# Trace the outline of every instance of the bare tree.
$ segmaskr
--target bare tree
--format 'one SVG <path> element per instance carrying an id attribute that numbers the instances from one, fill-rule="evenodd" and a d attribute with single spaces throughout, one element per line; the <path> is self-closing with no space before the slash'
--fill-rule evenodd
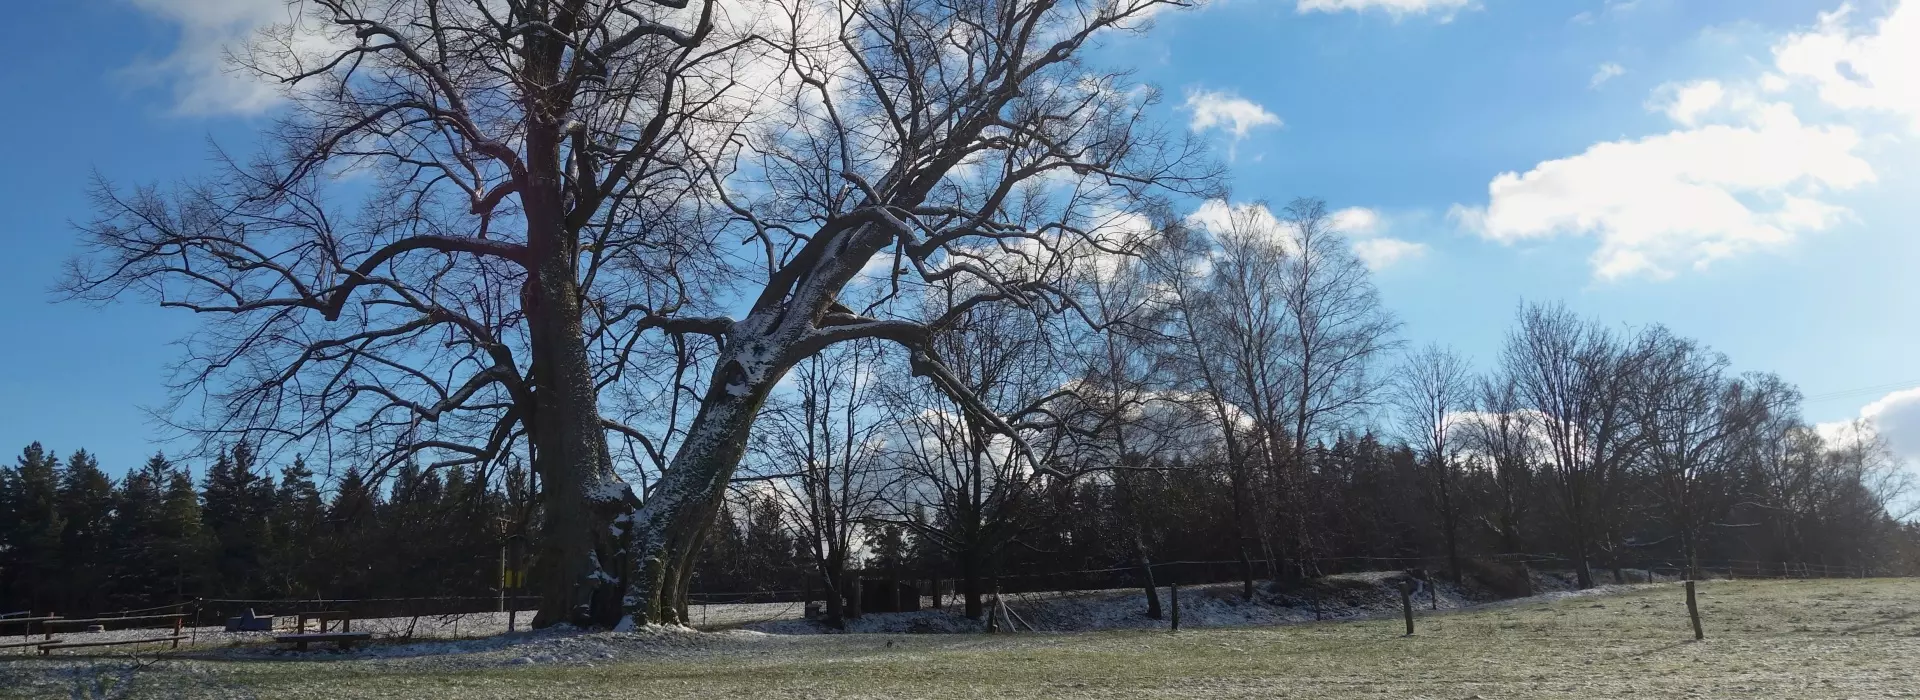
<path id="1" fill-rule="evenodd" d="M 1377 404 L 1380 378 L 1372 372 L 1373 360 L 1397 346 L 1393 338 L 1400 325 L 1381 304 L 1367 267 L 1353 254 L 1347 240 L 1334 229 L 1331 216 L 1322 200 L 1302 199 L 1290 203 L 1281 216 L 1293 253 L 1285 269 L 1284 295 L 1289 345 L 1285 358 L 1293 390 L 1287 435 L 1269 435 L 1269 441 L 1286 445 L 1286 452 L 1277 462 L 1283 507 L 1292 515 L 1293 556 L 1298 571 L 1306 572 L 1314 555 L 1313 535 L 1306 526 L 1307 449 L 1356 414 Z"/>
<path id="2" fill-rule="evenodd" d="M 1118 213 L 1141 211 L 1162 191 L 1210 192 L 1216 172 L 1197 145 L 1156 132 L 1144 117 L 1153 93 L 1135 91 L 1122 74 L 1092 72 L 1074 56 L 1103 30 L 1135 28 L 1157 9 L 1184 4 L 1178 0 L 1019 0 L 979 4 L 936 4 L 873 0 L 839 3 L 819 14 L 808 5 L 792 11 L 793 32 L 776 44 L 794 89 L 780 96 L 779 120 L 749 134 L 718 158 L 715 188 L 745 239 L 755 244 L 764 264 L 740 296 L 749 301 L 744 318 L 724 323 L 725 346 L 716 358 L 698 413 L 652 497 L 632 515 L 636 572 L 628 606 L 637 620 L 671 619 L 664 602 L 681 597 L 713 503 L 733 473 L 760 405 L 792 364 L 836 343 L 867 338 L 886 339 L 910 356 L 914 371 L 952 399 L 975 428 L 1003 436 L 1027 453 L 1016 429 L 945 366 L 932 339 L 970 315 L 1016 307 L 1047 314 L 1075 306 L 1056 281 L 1075 249 L 1128 246 L 1110 238 L 1100 223 Z M 912 303 L 896 313 L 898 293 L 883 293 L 859 312 L 840 302 L 855 280 L 894 292 L 920 287 L 944 291 L 939 310 Z M 878 260 L 878 275 L 862 276 Z"/>
<path id="3" fill-rule="evenodd" d="M 312 0 L 305 16 L 240 54 L 240 67 L 286 83 L 291 104 L 258 161 L 231 161 L 223 179 L 166 195 L 99 188 L 101 218 L 87 229 L 95 253 L 79 262 L 66 287 L 74 297 L 103 300 L 134 292 L 220 318 L 198 336 L 182 368 L 181 405 L 201 398 L 214 408 L 203 434 L 293 443 L 328 442 L 388 466 L 425 452 L 449 455 L 438 464 L 493 463 L 523 448 L 541 479 L 541 624 L 579 616 L 594 623 L 674 621 L 699 547 L 770 390 L 794 364 L 837 342 L 878 337 L 906 348 L 922 371 L 992 431 L 1014 432 L 948 375 L 928 338 L 978 306 L 1070 309 L 1049 259 L 1066 248 L 1107 245 L 1094 220 L 1147 205 L 1161 188 L 1206 192 L 1217 172 L 1197 144 L 1159 134 L 1143 116 L 1153 100 L 1117 73 L 1095 74 L 1075 55 L 1102 31 L 1139 29 L 1152 12 L 1181 0 L 1038 0 L 952 5 L 884 1 L 772 4 L 738 18 L 712 0 L 531 0 Z M 890 249 L 885 285 L 974 285 L 945 314 L 888 317 L 882 304 L 857 313 L 837 301 L 864 267 Z M 671 397 L 669 411 L 629 408 L 640 424 L 606 420 L 598 404 L 607 397 Z M 625 440 L 633 479 L 622 479 L 606 431 Z M 720 315 L 744 298 L 744 318 Z M 756 253 L 742 263 L 735 241 Z M 371 187 L 340 185 L 370 175 Z"/>
<path id="4" fill-rule="evenodd" d="M 180 364 L 175 413 L 200 412 L 182 425 L 211 439 L 326 446 L 339 458 L 369 459 L 380 472 L 425 453 L 438 456 L 435 466 L 499 463 L 520 444 L 531 457 L 541 488 L 540 624 L 569 619 L 580 609 L 602 624 L 618 617 L 621 545 L 605 524 L 637 503 L 613 468 L 596 399 L 614 364 L 590 351 L 596 338 L 620 332 L 712 333 L 722 325 L 680 313 L 698 310 L 683 279 L 709 242 L 683 204 L 707 185 L 687 154 L 725 136 L 728 44 L 717 40 L 716 1 L 654 0 L 310 0 L 299 17 L 236 53 L 236 68 L 284 84 L 288 105 L 252 161 L 221 156 L 223 175 L 170 192 L 96 187 L 99 217 L 85 228 L 90 253 L 75 263 L 64 287 L 73 298 L 104 300 L 134 294 L 210 317 Z"/>
<path id="5" fill-rule="evenodd" d="M 908 527 L 955 563 L 967 618 L 981 619 L 988 578 L 997 574 L 1002 554 L 1021 534 L 1035 526 L 1035 505 L 1052 489 L 1070 483 L 1074 475 L 1061 470 L 1067 435 L 1048 415 L 1047 405 L 1054 402 L 1064 378 L 1055 362 L 1037 347 L 1044 341 L 1032 316 L 976 312 L 933 340 L 952 376 L 971 397 L 1020 426 L 1016 435 L 1001 433 L 947 396 L 898 380 L 889 383 L 888 406 L 895 419 L 887 455 L 896 473 L 887 502 L 895 510 L 889 521 Z"/>
<path id="6" fill-rule="evenodd" d="M 771 400 L 761 419 L 767 426 L 756 438 L 751 462 L 758 468 L 752 478 L 763 480 L 799 513 L 793 527 L 826 585 L 828 624 L 842 626 L 848 592 L 847 579 L 863 523 L 886 512 L 879 500 L 888 493 L 888 472 L 883 466 L 882 419 L 876 415 L 880 357 L 873 343 L 850 343 L 804 360 L 794 369 L 792 396 Z"/>
<path id="7" fill-rule="evenodd" d="M 1583 588 L 1592 586 L 1591 549 L 1597 542 L 1611 550 L 1619 476 L 1634 452 L 1636 436 L 1627 404 L 1634 361 L 1612 334 L 1561 306 L 1526 305 L 1519 314 L 1519 327 L 1509 336 L 1504 356 L 1505 371 L 1515 377 L 1520 396 L 1536 415 L 1550 455 L 1547 461 L 1559 510 L 1566 524 L 1578 582 Z"/>
<path id="8" fill-rule="evenodd" d="M 1698 577 L 1700 538 L 1704 529 L 1721 523 L 1735 503 L 1735 458 L 1741 436 L 1765 416 L 1778 400 L 1766 393 L 1767 383 L 1752 384 L 1727 376 L 1728 359 L 1688 339 L 1679 337 L 1657 325 L 1640 334 L 1638 353 L 1642 359 L 1631 403 L 1645 448 L 1643 459 L 1657 485 L 1666 518 L 1676 527 L 1689 578 Z"/>
<path id="9" fill-rule="evenodd" d="M 1537 413 L 1524 405 L 1516 378 L 1506 371 L 1498 371 L 1477 383 L 1475 416 L 1462 425 L 1473 454 L 1490 472 L 1492 521 L 1485 522 L 1498 538 L 1503 553 L 1513 554 L 1523 552 L 1522 525 L 1530 515 L 1533 502 L 1536 461 L 1544 451 L 1538 432 Z"/>
<path id="10" fill-rule="evenodd" d="M 1166 320 L 1170 365 L 1186 378 L 1185 387 L 1214 419 L 1224 449 L 1241 570 L 1243 599 L 1251 600 L 1254 592 L 1252 553 L 1266 519 L 1256 519 L 1256 475 L 1272 458 L 1270 444 L 1255 426 L 1276 414 L 1280 391 L 1275 353 L 1282 347 L 1275 291 L 1279 285 L 1275 277 L 1286 254 L 1272 238 L 1273 228 L 1261 220 L 1264 207 L 1230 208 L 1226 227 L 1211 238 L 1194 231 L 1175 229 L 1151 259 L 1157 286 L 1162 289 L 1170 309 Z"/>
<path id="11" fill-rule="evenodd" d="M 1409 355 L 1400 367 L 1391 395 L 1407 437 L 1426 473 L 1428 495 L 1439 518 L 1448 558 L 1450 576 L 1456 585 L 1461 581 L 1458 535 L 1459 525 L 1459 490 L 1457 482 L 1463 440 L 1456 438 L 1463 414 L 1471 404 L 1471 372 L 1466 361 L 1449 349 L 1431 345 Z"/>

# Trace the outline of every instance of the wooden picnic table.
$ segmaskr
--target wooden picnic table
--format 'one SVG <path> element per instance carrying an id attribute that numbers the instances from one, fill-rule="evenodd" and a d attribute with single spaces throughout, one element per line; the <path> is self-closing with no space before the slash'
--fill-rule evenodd
<path id="1" fill-rule="evenodd" d="M 338 631 L 343 633 L 351 631 L 351 613 L 347 611 L 318 611 L 297 613 L 296 633 L 306 634 L 307 622 L 311 620 L 319 623 L 319 633 L 328 633 L 328 621 L 336 621 L 340 622 Z"/>

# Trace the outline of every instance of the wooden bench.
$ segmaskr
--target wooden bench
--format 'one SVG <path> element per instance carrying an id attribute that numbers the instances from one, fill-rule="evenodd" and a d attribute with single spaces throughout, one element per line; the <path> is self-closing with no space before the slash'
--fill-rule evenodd
<path id="1" fill-rule="evenodd" d="M 52 643 L 42 642 L 38 645 L 42 656 L 50 655 L 51 650 L 87 647 L 155 643 L 171 642 L 177 650 L 180 641 L 188 638 L 184 635 L 174 635 L 172 636 L 124 640 Z"/>
<path id="2" fill-rule="evenodd" d="M 318 642 L 334 642 L 339 649 L 345 650 L 350 649 L 353 643 L 371 640 L 371 633 L 365 632 L 342 632 L 299 633 L 278 635 L 274 638 L 278 643 L 292 643 L 297 651 L 307 651 L 309 643 Z"/>
<path id="3" fill-rule="evenodd" d="M 323 633 L 328 632 L 328 621 L 339 621 L 339 632 L 349 632 L 352 618 L 349 611 L 322 611 L 318 612 L 305 612 L 297 614 L 296 633 L 305 634 L 309 620 L 318 622 L 319 632 Z"/>

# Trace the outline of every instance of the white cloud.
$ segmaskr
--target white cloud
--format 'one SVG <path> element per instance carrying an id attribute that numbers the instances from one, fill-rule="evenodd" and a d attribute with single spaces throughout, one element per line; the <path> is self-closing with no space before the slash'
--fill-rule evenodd
<path id="1" fill-rule="evenodd" d="M 1817 428 L 1822 436 L 1829 440 L 1846 441 L 1854 436 L 1858 427 L 1866 427 L 1883 439 L 1896 458 L 1910 464 L 1920 463 L 1920 387 L 1891 393 L 1863 407 L 1859 413 L 1859 421 L 1846 421 L 1820 424 Z"/>
<path id="2" fill-rule="evenodd" d="M 1254 128 L 1283 125 L 1281 119 L 1258 104 L 1227 91 L 1193 90 L 1189 93 L 1184 107 L 1193 113 L 1189 125 L 1193 131 L 1200 132 L 1216 129 L 1225 130 L 1231 134 L 1236 142 L 1245 138 Z"/>
<path id="3" fill-rule="evenodd" d="M 1352 244 L 1353 252 L 1370 270 L 1379 271 L 1404 261 L 1418 258 L 1426 254 L 1428 247 L 1424 244 L 1392 238 L 1370 238 L 1356 241 Z"/>
<path id="4" fill-rule="evenodd" d="M 1787 104 L 1764 104 L 1747 108 L 1745 124 L 1712 124 L 1634 140 L 1601 143 L 1576 156 L 1541 163 L 1527 173 L 1503 173 L 1490 183 L 1486 209 L 1456 208 L 1454 218 L 1492 240 L 1509 243 L 1562 235 L 1594 235 L 1601 241 L 1592 261 L 1597 275 L 1610 280 L 1635 275 L 1666 277 L 1680 266 L 1701 267 L 1739 253 L 1782 246 L 1801 233 L 1826 229 L 1845 217 L 1848 212 L 1819 198 L 1828 191 L 1849 189 L 1875 179 L 1873 168 L 1855 153 L 1861 137 L 1849 127 L 1804 125 Z"/>
<path id="5" fill-rule="evenodd" d="M 1251 234 L 1279 238 L 1282 225 L 1266 206 L 1257 202 L 1232 204 L 1220 199 L 1208 199 L 1184 220 L 1188 226 L 1219 235 L 1231 232 Z"/>
<path id="6" fill-rule="evenodd" d="M 279 103 L 282 94 L 278 85 L 254 76 L 231 70 L 226 60 L 227 52 L 246 42 L 261 28 L 293 19 L 288 4 L 282 0 L 132 0 L 134 6 L 178 27 L 178 40 L 172 53 L 153 63 L 129 69 L 134 73 L 161 81 L 173 89 L 176 110 L 188 114 L 259 113 Z"/>
<path id="7" fill-rule="evenodd" d="M 1374 210 L 1362 207 L 1351 207 L 1334 212 L 1331 217 L 1331 222 L 1334 229 L 1348 235 L 1359 236 L 1371 235 L 1382 230 L 1384 225 L 1380 214 Z"/>
<path id="8" fill-rule="evenodd" d="M 1646 106 L 1669 117 L 1679 128 L 1669 133 L 1595 144 L 1579 155 L 1542 162 L 1523 175 L 1509 172 L 1493 179 L 1485 206 L 1456 206 L 1450 216 L 1463 227 L 1504 242 L 1564 235 L 1593 235 L 1601 241 L 1592 261 L 1599 277 L 1666 276 L 1683 266 L 1701 267 L 1736 254 L 1781 246 L 1805 233 L 1829 229 L 1851 214 L 1832 200 L 1834 193 L 1875 181 L 1876 171 L 1863 144 L 1895 137 L 1875 115 L 1898 118 L 1907 131 L 1920 132 L 1920 0 L 1891 0 L 1884 15 L 1858 22 L 1852 4 L 1822 15 L 1809 30 L 1788 34 L 1772 46 L 1772 66 L 1742 77 L 1673 83 L 1657 88 Z M 1628 10 L 1634 3 L 1616 2 L 1608 10 Z"/>
<path id="9" fill-rule="evenodd" d="M 1833 12 L 1822 14 L 1814 30 L 1789 36 L 1774 47 L 1775 69 L 1786 78 L 1813 85 L 1822 101 L 1839 109 L 1888 113 L 1907 118 L 1915 131 L 1920 131 L 1920 0 L 1901 0 L 1883 17 L 1872 23 L 1870 31 L 1857 31 L 1848 24 L 1854 11 L 1850 3 Z"/>
<path id="10" fill-rule="evenodd" d="M 1609 81 L 1622 75 L 1626 72 L 1625 68 L 1618 63 L 1608 62 L 1600 65 L 1590 80 L 1590 88 L 1597 88 Z"/>
<path id="11" fill-rule="evenodd" d="M 1437 14 L 1444 20 L 1450 19 L 1456 12 L 1477 6 L 1475 0 L 1298 0 L 1297 12 L 1303 14 L 1315 12 L 1330 13 L 1344 11 L 1356 11 L 1381 10 L 1397 18 L 1412 14 Z"/>
<path id="12" fill-rule="evenodd" d="M 1664 113 L 1676 123 L 1687 126 L 1693 126 L 1699 123 L 1703 117 L 1721 106 L 1727 98 L 1727 92 L 1720 82 L 1711 80 L 1702 80 L 1685 83 L 1668 83 L 1656 88 L 1653 99 L 1648 102 L 1648 108 Z"/>

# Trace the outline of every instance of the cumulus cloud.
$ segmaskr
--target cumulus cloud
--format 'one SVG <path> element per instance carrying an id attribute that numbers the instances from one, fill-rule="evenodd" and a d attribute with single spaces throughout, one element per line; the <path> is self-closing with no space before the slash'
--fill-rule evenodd
<path id="1" fill-rule="evenodd" d="M 1727 98 L 1727 92 L 1720 82 L 1711 80 L 1702 80 L 1685 83 L 1668 83 L 1656 88 L 1653 99 L 1648 102 L 1648 108 L 1664 113 L 1676 123 L 1686 126 L 1695 126 L 1708 114 L 1721 106 Z"/>
<path id="2" fill-rule="evenodd" d="M 1444 20 L 1450 19 L 1455 13 L 1477 6 L 1475 0 L 1298 0 L 1297 12 L 1303 14 L 1316 12 L 1327 13 L 1346 11 L 1362 12 L 1372 10 L 1382 11 L 1396 18 L 1416 14 L 1436 14 Z"/>
<path id="3" fill-rule="evenodd" d="M 1194 212 L 1186 217 L 1185 222 L 1188 226 L 1217 235 L 1232 233 L 1250 234 L 1281 239 L 1282 225 L 1265 205 L 1257 202 L 1233 204 L 1221 199 L 1209 199 L 1201 204 Z"/>
<path id="4" fill-rule="evenodd" d="M 1355 236 L 1371 235 L 1380 232 L 1383 228 L 1382 218 L 1378 212 L 1364 207 L 1351 207 L 1334 212 L 1331 218 L 1333 227 L 1340 232 Z"/>
<path id="5" fill-rule="evenodd" d="M 1227 91 L 1193 90 L 1188 93 L 1185 108 L 1192 113 L 1189 125 L 1194 132 L 1202 132 L 1219 129 L 1230 133 L 1236 142 L 1246 137 L 1252 130 L 1262 127 L 1277 127 L 1283 125 L 1281 119 L 1258 104 Z"/>
<path id="6" fill-rule="evenodd" d="M 1427 251 L 1427 245 L 1393 238 L 1374 238 L 1355 241 L 1352 245 L 1354 253 L 1369 269 L 1377 272 L 1401 262 L 1423 256 Z"/>
<path id="7" fill-rule="evenodd" d="M 1383 236 L 1388 229 L 1386 218 L 1372 208 L 1350 207 L 1333 212 L 1329 217 L 1330 229 L 1349 238 L 1354 255 L 1370 269 L 1376 271 L 1423 256 L 1429 248 L 1424 244 Z M 1184 220 L 1188 226 L 1218 235 L 1226 234 L 1251 235 L 1268 238 L 1290 253 L 1297 251 L 1297 244 L 1290 234 L 1289 224 L 1281 221 L 1262 203 L 1232 203 L 1214 198 L 1203 203 Z"/>
<path id="8" fill-rule="evenodd" d="M 1858 31 L 1852 23 L 1853 5 L 1844 3 L 1837 11 L 1822 14 L 1813 30 L 1789 36 L 1774 47 L 1775 68 L 1781 77 L 1813 86 L 1822 102 L 1841 109 L 1887 113 L 1908 119 L 1913 129 L 1920 132 L 1920 0 L 1901 0 L 1884 16 Z"/>
<path id="9" fill-rule="evenodd" d="M 1590 80 L 1590 88 L 1597 88 L 1609 81 L 1622 75 L 1626 72 L 1624 67 L 1617 63 L 1609 62 L 1600 65 Z"/>
<path id="10" fill-rule="evenodd" d="M 1890 393 L 1860 409 L 1858 420 L 1822 424 L 1817 427 L 1822 436 L 1830 440 L 1847 441 L 1861 427 L 1867 428 L 1884 440 L 1896 458 L 1910 464 L 1920 463 L 1920 387 Z"/>
<path id="11" fill-rule="evenodd" d="M 1861 138 L 1851 127 L 1804 125 L 1788 104 L 1770 104 L 1751 107 L 1743 124 L 1711 124 L 1640 139 L 1597 144 L 1581 154 L 1539 164 L 1526 173 L 1502 173 L 1489 185 L 1489 204 L 1483 209 L 1456 209 L 1455 218 L 1487 238 L 1507 243 L 1565 235 L 1591 235 L 1601 240 L 1592 262 L 1597 275 L 1606 280 L 1638 275 L 1665 278 L 1684 265 L 1699 268 L 1737 254 L 1784 245 L 1802 233 L 1827 229 L 1848 215 L 1844 209 L 1820 199 L 1823 193 L 1855 187 L 1875 179 L 1873 168 L 1856 154 Z"/>
<path id="12" fill-rule="evenodd" d="M 1786 35 L 1774 45 L 1771 67 L 1735 80 L 1700 80 L 1664 85 L 1654 91 L 1646 106 L 1667 116 L 1677 127 L 1669 133 L 1598 143 L 1578 155 L 1542 162 L 1525 173 L 1502 173 L 1491 182 L 1486 205 L 1454 207 L 1455 222 L 1490 239 L 1507 243 L 1565 235 L 1594 237 L 1600 242 L 1592 261 L 1597 276 L 1608 279 L 1639 275 L 1657 278 L 1747 252 L 1777 248 L 1808 233 L 1829 229 L 1851 215 L 1832 200 L 1834 193 L 1875 181 L 1876 169 L 1863 155 L 1862 143 L 1883 136 L 1872 121 L 1851 117 L 1878 114 L 1904 119 L 1911 130 L 1920 132 L 1920 0 L 1896 0 L 1883 16 L 1861 21 L 1850 4 L 1821 15 L 1811 29 Z M 1823 123 L 1802 121 L 1801 114 L 1839 115 Z"/>
<path id="13" fill-rule="evenodd" d="M 1388 229 L 1387 221 L 1378 211 L 1363 207 L 1351 207 L 1334 212 L 1330 217 L 1333 229 L 1354 239 L 1351 244 L 1353 252 L 1369 269 L 1378 272 L 1402 262 L 1423 257 L 1429 249 L 1425 244 L 1384 236 Z"/>

